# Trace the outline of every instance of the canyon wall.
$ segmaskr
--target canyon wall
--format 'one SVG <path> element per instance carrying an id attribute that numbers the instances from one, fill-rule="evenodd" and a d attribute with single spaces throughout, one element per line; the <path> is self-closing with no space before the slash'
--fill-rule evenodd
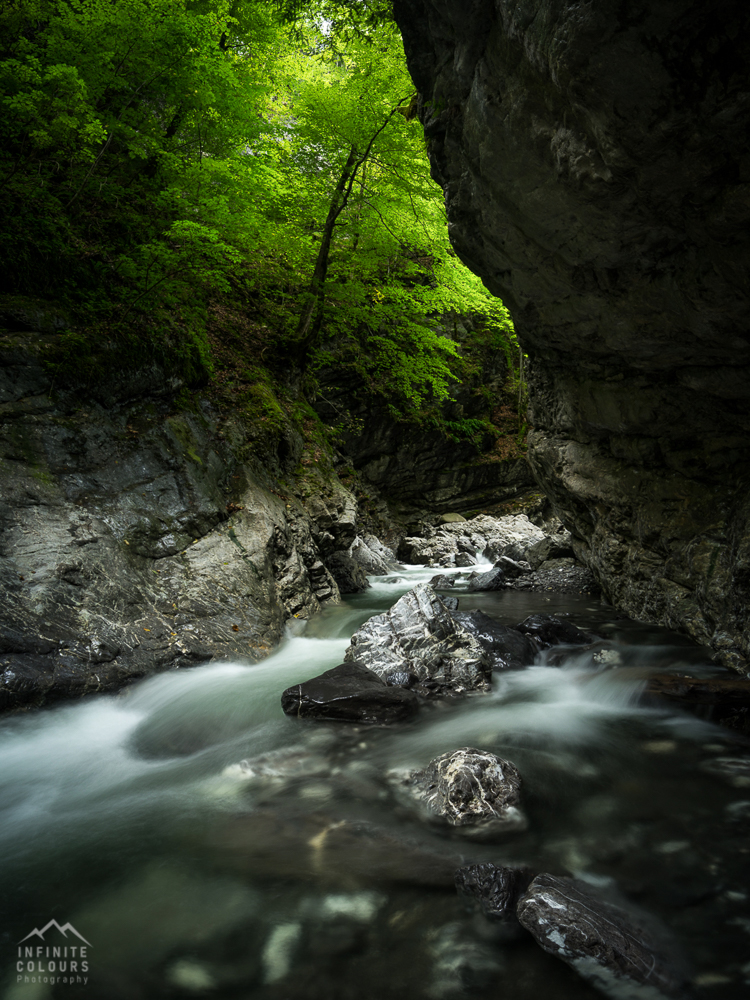
<path id="1" fill-rule="evenodd" d="M 750 8 L 742 3 L 670 0 L 657 4 L 627 0 L 396 0 L 395 9 L 419 98 L 434 177 L 444 188 L 452 242 L 461 257 L 509 307 L 531 367 L 529 458 L 536 476 L 576 540 L 579 556 L 593 569 L 613 603 L 634 616 L 680 628 L 714 648 L 720 661 L 745 673 L 750 657 L 750 331 L 748 301 L 748 246 L 750 235 Z"/>

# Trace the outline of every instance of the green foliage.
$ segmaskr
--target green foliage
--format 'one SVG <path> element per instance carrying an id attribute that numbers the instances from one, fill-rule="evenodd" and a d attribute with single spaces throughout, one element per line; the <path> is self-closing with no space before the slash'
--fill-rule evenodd
<path id="1" fill-rule="evenodd" d="M 15 0 L 0 11 L 0 189 L 7 220 L 0 232 L 0 272 L 7 291 L 63 302 L 74 316 L 78 339 L 61 342 L 54 363 L 61 379 L 74 371 L 76 353 L 92 377 L 107 356 L 128 364 L 150 357 L 199 379 L 212 370 L 205 317 L 216 300 L 243 302 L 264 318 L 268 356 L 309 364 L 312 372 L 327 364 L 351 364 L 402 413 L 444 400 L 466 367 L 455 342 L 441 327 L 441 316 L 468 312 L 515 371 L 517 351 L 508 312 L 457 259 L 449 244 L 441 190 L 431 180 L 414 93 L 388 0 L 257 0 Z M 310 332 L 301 335 L 301 315 L 308 306 Z"/>

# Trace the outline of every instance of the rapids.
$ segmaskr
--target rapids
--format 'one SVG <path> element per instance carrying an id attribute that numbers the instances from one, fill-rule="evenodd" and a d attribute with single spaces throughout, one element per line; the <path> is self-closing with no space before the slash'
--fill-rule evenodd
<path id="1" fill-rule="evenodd" d="M 409 566 L 335 608 L 331 606 L 260 664 L 220 663 L 154 676 L 120 693 L 3 719 L 0 734 L 3 1000 L 198 997 L 319 1000 L 414 997 L 585 1000 L 599 994 L 529 940 L 499 941 L 490 924 L 469 913 L 450 886 L 450 872 L 462 860 L 488 860 L 583 878 L 616 889 L 658 918 L 678 940 L 700 995 L 725 999 L 743 996 L 750 981 L 747 873 L 750 778 L 721 766 L 723 758 L 747 758 L 747 747 L 729 731 L 642 698 L 647 676 L 660 670 L 711 674 L 706 651 L 663 629 L 635 624 L 588 597 L 514 592 L 467 594 L 460 582 L 453 590 L 463 611 L 478 608 L 512 625 L 534 612 L 561 614 L 603 636 L 604 664 L 589 651 L 556 658 L 544 653 L 525 671 L 495 675 L 492 693 L 428 707 L 411 723 L 381 728 L 301 722 L 281 714 L 281 690 L 339 663 L 357 626 L 436 571 Z M 522 773 L 529 831 L 483 846 L 441 836 L 398 810 L 382 777 L 392 767 L 423 766 L 440 752 L 472 745 L 512 760 Z M 324 849 L 327 831 L 348 822 L 360 839 L 331 852 Z M 82 957 L 45 954 L 52 946 L 85 949 L 86 981 L 68 983 L 72 960 L 81 981 Z M 432 877 L 432 860 L 449 872 L 448 880 Z M 43 929 L 52 919 L 67 932 Z"/>

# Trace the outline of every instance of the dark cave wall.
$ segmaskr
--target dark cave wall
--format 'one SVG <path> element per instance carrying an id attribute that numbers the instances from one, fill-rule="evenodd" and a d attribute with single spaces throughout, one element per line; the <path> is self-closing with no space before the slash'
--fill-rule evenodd
<path id="1" fill-rule="evenodd" d="M 512 0 L 395 0 L 410 68 L 422 100 L 422 117 L 435 176 L 445 190 L 451 237 L 460 255 L 510 307 L 520 339 L 531 358 L 530 459 L 535 474 L 577 540 L 580 556 L 597 572 L 606 592 L 619 607 L 640 618 L 679 627 L 714 647 L 725 664 L 747 671 L 750 637 L 746 623 L 750 592 L 750 328 L 748 320 L 748 253 L 750 210 L 750 6 L 740 3 L 660 2 Z"/>

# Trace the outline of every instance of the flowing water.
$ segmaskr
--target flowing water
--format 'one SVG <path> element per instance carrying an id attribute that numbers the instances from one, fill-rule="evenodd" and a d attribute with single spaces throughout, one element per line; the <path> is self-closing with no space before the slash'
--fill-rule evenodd
<path id="1" fill-rule="evenodd" d="M 604 636 L 605 666 L 589 652 L 544 658 L 524 671 L 496 675 L 492 693 L 428 706 L 412 723 L 374 728 L 299 721 L 281 714 L 281 690 L 339 663 L 355 628 L 435 571 L 414 567 L 392 577 L 372 579 L 372 589 L 324 612 L 257 666 L 222 663 L 152 677 L 122 693 L 5 719 L 0 730 L 0 849 L 2 853 L 1 996 L 6 1000 L 79 997 L 95 1000 L 212 997 L 270 1000 L 376 1000 L 393 997 L 591 1000 L 599 994 L 528 938 L 508 943 L 490 923 L 467 910 L 450 885 L 451 872 L 464 861 L 486 860 L 579 877 L 617 891 L 654 916 L 678 940 L 699 995 L 725 1000 L 747 996 L 750 982 L 750 903 L 747 880 L 750 839 L 750 758 L 745 744 L 707 721 L 643 701 L 645 678 L 658 670 L 712 673 L 704 652 L 665 630 L 636 625 L 587 597 L 508 592 L 472 595 L 455 587 L 463 611 L 479 608 L 510 625 L 537 611 L 561 615 Z M 446 836 L 402 811 L 383 777 L 392 768 L 424 766 L 433 756 L 463 746 L 477 747 L 513 761 L 522 773 L 529 830 L 484 845 Z"/>

